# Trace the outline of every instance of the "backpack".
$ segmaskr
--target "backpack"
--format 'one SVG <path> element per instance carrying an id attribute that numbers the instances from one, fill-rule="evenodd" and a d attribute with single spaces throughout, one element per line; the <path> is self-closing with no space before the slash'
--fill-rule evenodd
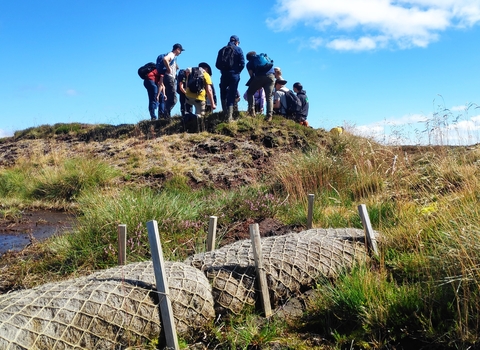
<path id="1" fill-rule="evenodd" d="M 151 62 L 148 63 L 138 68 L 138 74 L 141 79 L 145 79 L 149 73 L 153 71 L 156 67 L 155 63 Z"/>
<path id="2" fill-rule="evenodd" d="M 165 74 L 167 69 L 163 60 L 163 58 L 168 54 L 161 54 L 157 57 L 156 64 L 156 68 L 158 73 L 163 75 Z"/>
<path id="3" fill-rule="evenodd" d="M 221 71 L 228 71 L 232 69 L 233 69 L 235 60 L 234 61 L 235 55 L 235 50 L 232 45 L 226 45 L 226 46 L 219 50 L 217 57 L 216 64 L 216 68 L 220 70 Z"/>
<path id="4" fill-rule="evenodd" d="M 188 79 L 187 85 L 190 92 L 198 94 L 205 89 L 205 82 L 203 72 L 199 67 L 194 67 L 190 73 Z"/>
<path id="5" fill-rule="evenodd" d="M 273 66 L 273 60 L 270 59 L 267 54 L 263 53 L 254 56 L 253 63 L 253 69 L 255 74 L 264 74 L 268 72 Z"/>
<path id="6" fill-rule="evenodd" d="M 291 90 L 287 90 L 289 91 L 285 92 L 286 106 L 281 105 L 284 107 L 286 112 L 286 116 L 290 119 L 291 119 L 295 120 L 301 116 L 302 107 L 302 103 L 301 101 L 295 93 L 295 92 Z"/>

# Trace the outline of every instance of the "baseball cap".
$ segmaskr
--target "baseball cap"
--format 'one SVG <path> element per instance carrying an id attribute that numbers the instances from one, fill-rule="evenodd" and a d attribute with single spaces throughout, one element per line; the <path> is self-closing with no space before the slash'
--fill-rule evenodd
<path id="1" fill-rule="evenodd" d="M 287 83 L 287 81 L 282 79 L 277 79 L 275 82 L 275 84 L 286 85 Z"/>
<path id="2" fill-rule="evenodd" d="M 183 49 L 182 45 L 178 43 L 174 44 L 172 51 L 177 50 L 175 49 L 180 49 L 180 51 L 185 51 L 185 49 Z"/>
<path id="3" fill-rule="evenodd" d="M 230 38 L 230 42 L 240 42 L 240 40 L 238 36 L 236 35 L 232 35 Z"/>

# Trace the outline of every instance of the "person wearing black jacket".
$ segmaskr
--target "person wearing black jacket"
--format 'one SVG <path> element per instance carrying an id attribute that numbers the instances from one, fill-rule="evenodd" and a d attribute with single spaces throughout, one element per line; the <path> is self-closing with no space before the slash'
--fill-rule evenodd
<path id="1" fill-rule="evenodd" d="M 220 95 L 223 112 L 226 114 L 228 122 L 233 121 L 233 113 L 236 96 L 240 79 L 240 74 L 245 66 L 245 58 L 242 49 L 239 47 L 240 41 L 238 36 L 232 35 L 227 45 L 219 50 L 216 61 L 216 68 L 220 70 L 221 74 L 220 81 Z"/>
<path id="2" fill-rule="evenodd" d="M 297 82 L 293 85 L 293 89 L 299 99 L 301 100 L 302 104 L 302 109 L 300 114 L 300 118 L 299 122 L 302 124 L 306 122 L 308 116 L 309 106 L 309 101 L 306 92 L 303 88 L 302 84 L 298 82 Z"/>

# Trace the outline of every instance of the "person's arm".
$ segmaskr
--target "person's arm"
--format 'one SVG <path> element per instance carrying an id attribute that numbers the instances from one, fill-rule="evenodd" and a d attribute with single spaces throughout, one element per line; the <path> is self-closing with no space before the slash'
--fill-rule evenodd
<path id="1" fill-rule="evenodd" d="M 207 96 L 211 102 L 211 106 L 212 110 L 216 109 L 216 104 L 214 100 L 212 89 L 210 84 L 208 84 L 206 90 Z"/>
<path id="2" fill-rule="evenodd" d="M 245 67 L 245 60 L 244 55 L 242 49 L 237 46 L 237 47 L 239 50 L 239 72 L 241 72 Z"/>
<path id="3" fill-rule="evenodd" d="M 179 84 L 180 91 L 184 94 L 186 94 L 186 89 L 184 84 L 187 80 L 188 82 L 188 77 L 190 73 L 190 70 L 188 68 L 185 70 L 185 74 L 183 79 L 182 80 Z"/>

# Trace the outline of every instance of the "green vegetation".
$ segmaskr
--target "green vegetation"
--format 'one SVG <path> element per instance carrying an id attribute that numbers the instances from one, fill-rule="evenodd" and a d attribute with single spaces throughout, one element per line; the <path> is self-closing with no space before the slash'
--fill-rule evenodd
<path id="1" fill-rule="evenodd" d="M 261 320 L 254 310 L 223 321 L 202 334 L 203 342 L 219 349 L 329 349 L 352 348 L 377 349 L 415 348 L 445 348 L 466 349 L 480 345 L 480 206 L 480 147 L 388 147 L 348 133 L 337 136 L 303 127 L 275 118 L 271 125 L 246 117 L 231 125 L 211 123 L 210 133 L 228 143 L 231 136 L 256 140 L 271 149 L 271 168 L 257 181 L 230 189 L 214 185 L 192 187 L 192 177 L 197 176 L 188 165 L 171 167 L 165 158 L 160 168 L 143 164 L 152 155 L 145 155 L 146 142 L 143 138 L 131 147 L 130 159 L 135 158 L 135 165 L 121 170 L 107 159 L 84 154 L 71 158 L 59 152 L 32 159 L 19 158 L 13 165 L 0 167 L 0 214 L 3 219 L 16 218 L 22 208 L 54 208 L 72 211 L 79 217 L 74 232 L 36 244 L 34 253 L 27 255 L 8 254 L 0 259 L 2 279 L 9 282 L 9 288 L 28 287 L 116 265 L 117 260 L 116 241 L 118 224 L 126 224 L 128 229 L 127 260 L 131 262 L 150 259 L 145 222 L 157 219 L 166 260 L 180 260 L 204 249 L 209 215 L 217 215 L 220 238 L 240 224 L 272 217 L 286 225 L 306 226 L 307 194 L 315 194 L 314 227 L 362 227 L 357 208 L 359 204 L 366 204 L 373 227 L 382 234 L 379 242 L 380 256 L 368 265 L 345 271 L 334 280 L 320 279 L 309 300 L 307 310 L 301 318 Z M 84 139 L 104 138 L 116 132 L 131 137 L 158 133 L 143 124 L 119 128 L 100 126 L 102 133 L 77 124 L 35 127 L 16 133 L 26 139 L 65 137 L 77 133 Z M 200 142 L 207 143 L 208 133 L 176 138 L 175 144 Z M 135 182 L 139 173 L 150 179 L 157 176 L 161 182 Z M 251 167 L 252 160 L 245 158 L 245 167 Z M 199 339 L 184 339 L 184 346 Z M 273 151 L 283 146 L 281 153 Z"/>

